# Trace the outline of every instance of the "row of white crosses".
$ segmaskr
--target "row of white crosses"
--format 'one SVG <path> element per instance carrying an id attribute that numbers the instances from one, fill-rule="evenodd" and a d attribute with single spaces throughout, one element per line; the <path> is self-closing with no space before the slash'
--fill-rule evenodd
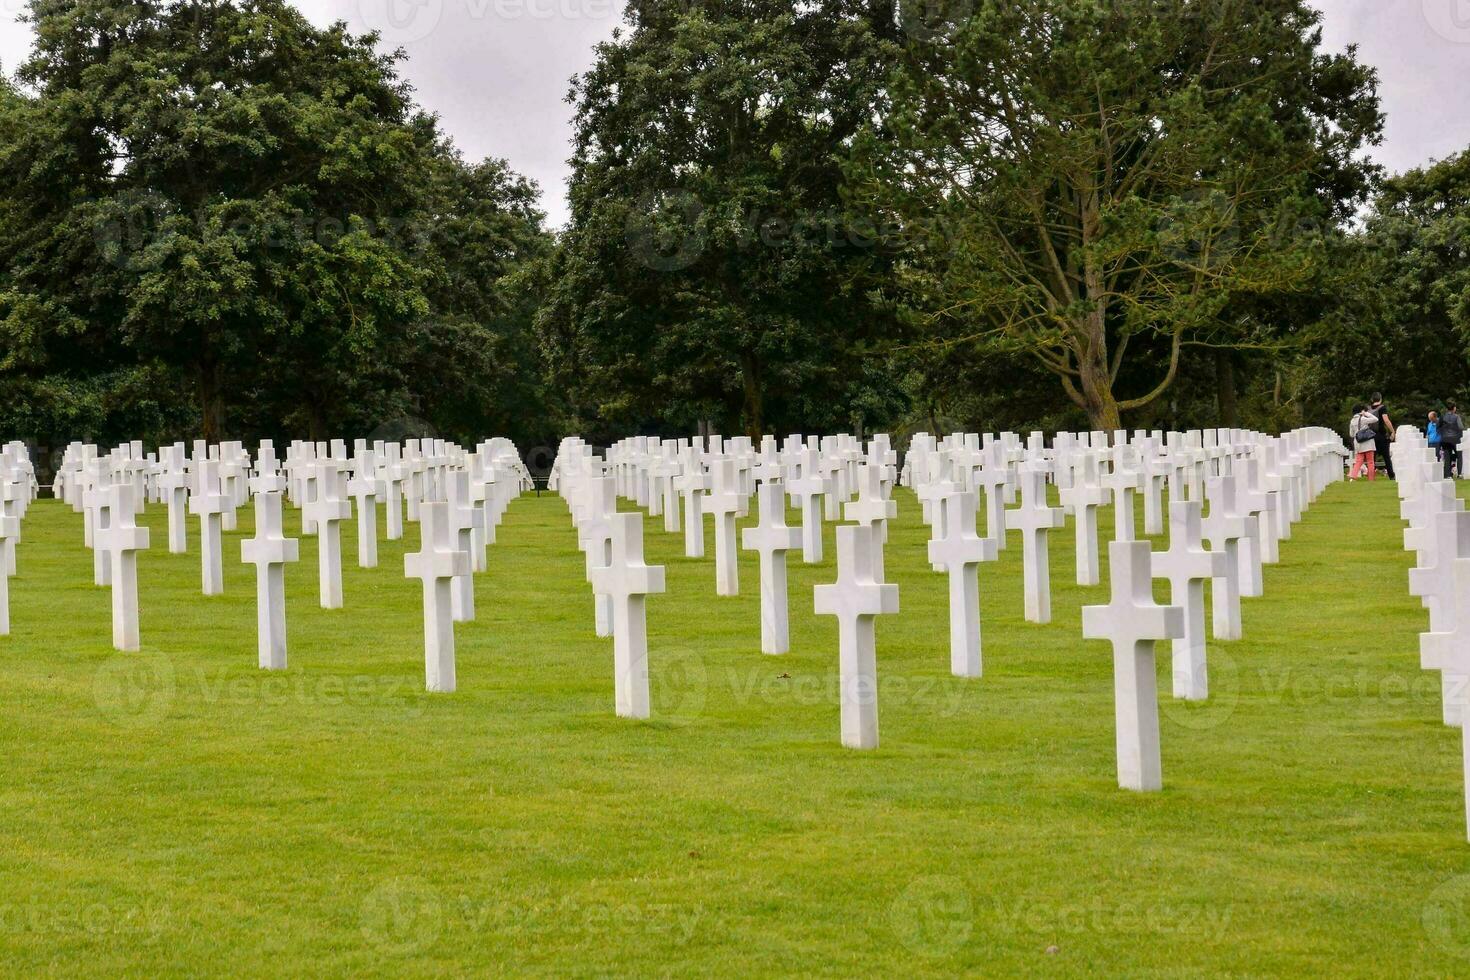
<path id="1" fill-rule="evenodd" d="M 387 501 L 389 539 L 402 536 L 402 507 L 428 516 L 422 552 L 406 561 L 406 573 L 425 580 L 426 683 L 430 690 L 454 691 L 453 632 L 443 624 L 473 618 L 472 571 L 486 568 L 485 550 L 510 501 L 534 484 L 512 443 L 492 438 L 469 453 L 441 440 L 367 444 L 359 439 L 349 461 L 344 442 L 293 443 L 283 464 L 269 441 L 262 442 L 254 460 L 240 443 L 173 445 L 147 456 L 137 441 L 103 454 L 94 446 L 74 442 L 63 454 L 52 489 L 84 515 L 84 539 L 94 551 L 94 582 L 113 587 L 114 646 L 133 651 L 139 647 L 136 553 L 148 547 L 148 532 L 135 523 L 147 500 L 167 504 L 170 553 L 188 552 L 186 514 L 199 517 L 201 586 L 205 596 L 223 593 L 223 532 L 233 527 L 238 507 L 255 497 L 256 537 L 240 543 L 242 561 L 257 567 L 258 659 L 263 670 L 287 667 L 284 566 L 300 557 L 298 541 L 284 537 L 283 512 L 287 499 L 301 506 L 303 530 L 319 537 L 318 593 L 323 609 L 343 607 L 340 525 L 357 511 L 359 566 L 377 566 L 377 503 Z M 0 517 L 0 549 L 16 536 L 19 528 Z M 0 458 L 0 476 L 22 467 L 10 465 L 12 446 Z M 439 593 L 453 594 L 451 601 L 438 602 Z"/>
<path id="2" fill-rule="evenodd" d="M 0 446 L 0 637 L 10 633 L 9 600 L 9 579 L 17 573 L 18 565 L 17 553 L 21 534 L 21 523 L 38 490 L 28 448 L 22 443 L 15 441 Z"/>
<path id="3" fill-rule="evenodd" d="M 1117 640 L 1120 782 L 1137 790 L 1160 786 L 1156 700 L 1147 699 L 1153 643 L 1141 633 L 1174 640 L 1174 696 L 1191 700 L 1208 697 L 1203 597 L 1207 581 L 1216 593 L 1216 639 L 1239 637 L 1239 595 L 1260 594 L 1260 563 L 1272 563 L 1304 504 L 1341 475 L 1339 442 L 1326 430 L 1304 430 L 1276 438 L 1232 430 L 1200 433 L 1134 433 L 1058 434 L 1049 448 L 1041 436 L 916 436 L 902 475 L 916 491 L 932 533 L 928 560 L 950 579 L 951 669 L 958 677 L 982 676 L 978 565 L 996 559 L 1009 529 L 1021 532 L 1026 619 L 1042 623 L 1050 621 L 1048 537 L 1069 511 L 1078 517 L 1078 576 L 1080 584 L 1098 584 L 1097 508 L 1114 504 L 1116 545 L 1113 603 L 1089 614 L 1089 634 Z M 774 654 L 790 649 L 784 556 L 800 544 L 805 558 L 819 560 L 826 503 L 840 497 L 840 513 L 858 526 L 838 528 L 839 582 L 818 588 L 817 611 L 839 616 L 843 744 L 869 748 L 877 743 L 876 668 L 871 642 L 873 617 L 897 609 L 896 587 L 883 581 L 883 543 L 896 506 L 890 497 L 896 459 L 881 436 L 866 448 L 850 437 L 791 438 L 780 447 L 769 436 L 757 452 L 744 440 L 660 440 L 641 436 L 611 446 L 603 460 L 577 438 L 563 441 L 550 484 L 568 501 L 593 582 L 625 563 L 611 554 L 612 521 L 627 523 L 641 539 L 630 574 L 642 575 L 641 533 L 616 508 L 620 496 L 663 516 L 666 531 L 678 530 L 668 513 L 682 495 L 687 557 L 703 556 L 703 514 L 715 521 L 715 594 L 738 594 L 733 532 L 751 486 L 758 487 L 758 523 L 744 532 L 743 544 L 761 555 L 761 650 Z M 1132 516 L 1134 496 L 1143 495 L 1145 534 L 1162 533 L 1167 489 L 1170 547 L 1154 565 L 1146 543 L 1137 543 Z M 1169 612 L 1152 614 L 1149 584 L 1155 576 L 1171 583 Z M 606 592 L 597 593 L 597 634 L 619 636 Z M 641 621 L 632 625 L 634 653 L 646 689 L 646 642 Z M 803 515 L 800 529 L 785 525 L 788 491 Z M 986 535 L 977 534 L 978 492 L 987 495 Z M 1048 484 L 1059 487 L 1062 507 L 1049 504 Z"/>
<path id="4" fill-rule="evenodd" d="M 1409 525 L 1404 533 L 1405 548 L 1416 554 L 1416 566 L 1409 571 L 1409 590 L 1428 610 L 1428 631 L 1420 635 L 1421 667 L 1441 672 L 1442 714 L 1444 724 L 1462 729 L 1462 776 L 1464 783 L 1467 836 L 1470 840 L 1470 730 L 1465 713 L 1470 709 L 1470 567 L 1470 516 L 1457 493 L 1455 481 L 1445 477 L 1442 462 L 1436 459 L 1423 434 L 1407 424 L 1396 429 L 1395 459 L 1402 516 Z"/>

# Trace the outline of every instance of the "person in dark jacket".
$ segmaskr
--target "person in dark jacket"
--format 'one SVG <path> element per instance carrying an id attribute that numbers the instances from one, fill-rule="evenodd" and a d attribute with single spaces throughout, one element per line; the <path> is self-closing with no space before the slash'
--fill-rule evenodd
<path id="1" fill-rule="evenodd" d="M 1463 435 L 1463 422 L 1457 411 L 1457 407 L 1453 402 L 1448 404 L 1445 414 L 1439 419 L 1438 432 L 1442 453 L 1443 475 L 1445 479 L 1461 476 L 1463 469 L 1463 461 L 1459 448 Z"/>
<path id="2" fill-rule="evenodd" d="M 1378 454 L 1382 456 L 1387 477 L 1391 480 L 1396 479 L 1391 456 L 1391 443 L 1394 437 L 1394 427 L 1384 404 L 1381 394 L 1375 393 L 1372 398 L 1370 410 L 1380 420 L 1376 432 L 1375 447 Z"/>

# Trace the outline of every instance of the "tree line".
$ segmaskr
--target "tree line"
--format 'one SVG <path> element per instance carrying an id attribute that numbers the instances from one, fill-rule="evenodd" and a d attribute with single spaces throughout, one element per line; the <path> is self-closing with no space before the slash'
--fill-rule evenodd
<path id="1" fill-rule="evenodd" d="M 623 25 L 570 85 L 574 123 L 567 227 L 548 231 L 535 186 L 502 160 L 466 161 L 403 80 L 404 56 L 340 25 L 317 29 L 283 0 L 31 0 L 35 48 L 0 84 L 0 430 L 41 441 L 285 437 L 435 431 L 460 440 L 494 432 L 534 446 L 574 431 L 595 440 L 637 432 L 929 431 L 1093 427 L 1340 424 L 1349 403 L 1381 388 L 1406 416 L 1464 394 L 1470 324 L 1470 153 L 1389 177 L 1370 159 L 1384 128 L 1373 68 L 1321 46 L 1320 14 L 1302 0 L 803 0 L 629 0 Z"/>

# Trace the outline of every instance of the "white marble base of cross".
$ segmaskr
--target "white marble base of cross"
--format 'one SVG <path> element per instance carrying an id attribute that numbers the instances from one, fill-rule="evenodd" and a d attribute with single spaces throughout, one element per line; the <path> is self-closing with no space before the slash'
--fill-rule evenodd
<path id="1" fill-rule="evenodd" d="M 1170 502 L 1169 549 L 1152 557 L 1153 577 L 1170 581 L 1170 602 L 1184 613 L 1183 633 L 1172 642 L 1173 696 L 1186 700 L 1205 700 L 1208 696 L 1204 602 L 1205 583 L 1225 573 L 1226 555 L 1203 549 L 1201 534 L 1201 503 L 1179 500 Z"/>
<path id="2" fill-rule="evenodd" d="M 716 594 L 720 596 L 736 596 L 739 592 L 738 565 L 736 550 L 736 521 L 743 499 L 738 487 L 734 460 L 728 457 L 714 460 L 711 475 L 711 487 L 706 503 L 706 510 L 713 517 L 715 537 Z"/>
<path id="3" fill-rule="evenodd" d="M 1453 561 L 1453 583 L 1454 625 L 1449 631 L 1420 634 L 1421 664 L 1424 669 L 1431 669 L 1453 674 L 1461 678 L 1470 677 L 1470 559 L 1458 558 Z M 1467 839 L 1470 839 L 1470 727 L 1461 718 L 1463 776 L 1466 799 Z M 1467 699 L 1462 689 L 1456 692 L 1455 702 L 1463 712 Z"/>
<path id="4" fill-rule="evenodd" d="M 287 668 L 287 645 L 284 564 L 299 560 L 299 541 L 284 536 L 283 519 L 283 494 L 285 479 L 272 473 L 252 479 L 251 488 L 255 495 L 255 537 L 241 542 L 241 561 L 256 566 L 258 662 L 260 669 L 281 670 Z"/>
<path id="5" fill-rule="evenodd" d="M 100 545 L 105 548 L 111 562 L 112 610 L 112 631 L 114 648 L 121 651 L 136 651 L 140 648 L 137 568 L 137 552 L 149 548 L 150 533 L 148 529 L 138 527 L 135 522 L 135 490 L 130 483 L 119 483 L 110 487 L 110 525 L 101 531 Z"/>
<path id="6" fill-rule="evenodd" d="M 1111 596 L 1109 605 L 1082 608 L 1083 637 L 1110 641 L 1113 649 L 1115 692 L 1115 736 L 1119 787 L 1137 791 L 1162 790 L 1162 773 L 1154 642 L 1180 636 L 1184 628 L 1184 611 L 1175 606 L 1158 606 L 1153 600 L 1150 546 L 1147 542 L 1115 541 L 1109 545 Z"/>
<path id="7" fill-rule="evenodd" d="M 973 678 L 981 677 L 983 672 L 978 580 L 979 563 L 994 561 L 998 556 L 997 543 L 976 533 L 978 501 L 973 491 L 950 492 L 936 502 L 942 510 L 943 535 L 928 542 L 928 557 L 931 564 L 947 571 L 949 579 L 949 600 L 951 668 L 953 676 Z"/>
<path id="8" fill-rule="evenodd" d="M 596 594 L 608 596 L 613 604 L 614 669 L 615 675 L 615 711 L 618 716 L 641 719 L 649 717 L 651 709 L 649 686 L 646 616 L 646 596 L 664 592 L 665 576 L 663 566 L 649 566 L 644 562 L 642 514 L 621 512 L 612 518 L 612 554 L 610 564 L 592 569 L 593 587 Z"/>
<path id="9" fill-rule="evenodd" d="M 758 487 L 758 525 L 742 530 L 742 547 L 759 553 L 761 636 L 761 649 L 764 654 L 783 654 L 789 650 L 789 607 L 787 587 L 787 553 L 800 547 L 800 529 L 786 525 L 785 485 L 777 480 L 769 480 Z"/>
<path id="10" fill-rule="evenodd" d="M 814 605 L 816 614 L 836 616 L 839 630 L 839 686 L 842 745 L 856 749 L 874 749 L 879 742 L 878 719 L 875 621 L 876 615 L 897 613 L 899 609 L 898 586 L 878 582 L 873 575 L 873 554 L 878 545 L 871 526 L 841 526 L 836 529 L 838 577 L 836 583 L 815 586 Z"/>
<path id="11" fill-rule="evenodd" d="M 202 593 L 207 596 L 223 594 L 222 535 L 222 514 L 229 503 L 221 491 L 218 474 L 218 462 L 206 461 L 198 471 L 195 491 L 189 502 L 190 512 L 200 518 Z"/>
<path id="12" fill-rule="evenodd" d="M 1026 621 L 1041 624 L 1051 621 L 1048 537 L 1050 531 L 1062 525 L 1064 517 L 1060 508 L 1048 507 L 1044 468 L 1025 465 L 1020 469 L 1021 502 L 1017 509 L 1007 512 L 1006 524 L 1022 532 L 1023 552 L 1024 607 Z"/>
<path id="13" fill-rule="evenodd" d="M 450 523 L 447 502 L 423 501 L 417 508 L 420 526 L 421 551 L 404 555 L 406 577 L 419 579 L 423 583 L 426 689 L 432 692 L 450 693 L 456 690 L 455 645 L 451 603 L 451 583 L 457 577 L 470 574 L 470 556 L 458 548 Z"/>

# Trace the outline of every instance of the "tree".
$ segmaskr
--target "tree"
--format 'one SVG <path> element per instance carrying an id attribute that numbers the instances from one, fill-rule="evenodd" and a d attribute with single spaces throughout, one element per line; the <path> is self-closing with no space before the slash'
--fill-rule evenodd
<path id="1" fill-rule="evenodd" d="M 868 120 L 884 69 L 881 40 L 895 30 L 892 6 L 837 0 L 794 5 L 773 0 L 635 1 L 627 6 L 628 31 L 597 47 L 595 66 L 574 81 L 570 96 L 577 122 L 570 188 L 572 216 L 550 278 L 554 291 L 541 318 L 543 344 L 580 420 L 631 426 L 647 421 L 684 428 L 705 417 L 738 426 L 753 436 L 802 419 L 803 405 L 842 391 L 863 355 L 890 333 L 894 320 L 870 297 L 868 283 L 891 259 L 852 223 L 842 192 L 841 162 L 853 137 Z"/>
<path id="2" fill-rule="evenodd" d="M 1320 54 L 1319 13 L 1298 0 L 978 0 L 971 16 L 939 21 L 906 47 L 882 108 L 883 126 L 866 135 L 856 176 L 870 204 L 908 244 L 903 283 L 937 343 L 993 354 L 1030 356 L 1052 373 L 1095 428 L 1118 428 L 1121 412 L 1146 407 L 1170 389 L 1189 343 L 1229 347 L 1244 340 L 1235 307 L 1246 297 L 1288 296 L 1310 281 L 1323 250 L 1321 237 L 1367 198 L 1375 171 L 1360 155 L 1381 131 L 1373 72 L 1353 57 Z M 1137 368 L 1155 362 L 1160 366 L 1146 379 Z"/>
<path id="3" fill-rule="evenodd" d="M 509 379 L 533 376 L 530 297 L 516 287 L 518 270 L 546 248 L 534 187 L 498 160 L 467 164 L 416 104 L 398 72 L 402 54 L 378 55 L 375 36 L 351 36 L 341 24 L 317 30 L 282 0 L 203 2 L 163 0 L 34 0 L 37 46 L 18 74 L 23 87 L 0 86 L 0 350 L 0 389 L 54 402 L 58 428 L 70 402 L 78 423 L 106 433 L 108 420 L 150 419 L 159 434 L 307 434 L 317 439 L 349 427 L 364 434 L 410 415 L 461 439 L 507 429 L 525 392 Z M 192 401 L 197 422 L 183 421 L 180 406 Z"/>

